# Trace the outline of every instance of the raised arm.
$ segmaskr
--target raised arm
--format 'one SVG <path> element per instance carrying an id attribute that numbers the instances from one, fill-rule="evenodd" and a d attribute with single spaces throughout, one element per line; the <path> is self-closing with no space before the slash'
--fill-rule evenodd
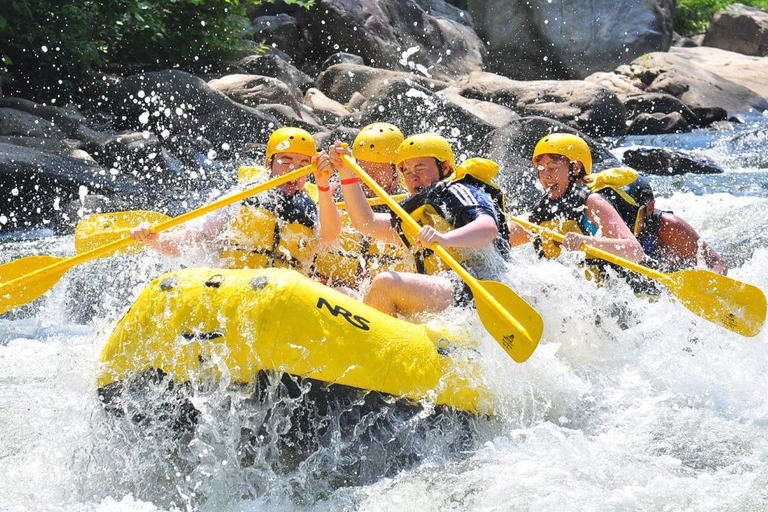
<path id="1" fill-rule="evenodd" d="M 330 161 L 339 172 L 347 211 L 354 226 L 362 233 L 380 240 L 396 243 L 399 239 L 397 232 L 392 225 L 390 215 L 383 213 L 375 213 L 369 205 L 355 173 L 345 164 L 340 155 L 344 154 L 351 156 L 351 151 L 337 140 L 329 150 Z"/>
<path id="2" fill-rule="evenodd" d="M 327 153 L 324 151 L 312 158 L 312 163 L 317 167 L 314 174 L 319 194 L 319 224 L 317 232 L 317 236 L 320 241 L 327 242 L 332 242 L 336 240 L 341 232 L 342 226 L 341 218 L 330 187 L 329 181 L 333 173 L 333 168 Z"/>

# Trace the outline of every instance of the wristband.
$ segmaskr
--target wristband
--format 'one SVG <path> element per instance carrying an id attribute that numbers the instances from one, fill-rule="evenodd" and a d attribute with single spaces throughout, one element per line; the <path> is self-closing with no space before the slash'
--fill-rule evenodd
<path id="1" fill-rule="evenodd" d="M 353 184 L 359 182 L 359 177 L 353 177 L 351 178 L 345 179 L 341 179 L 340 181 L 342 185 L 348 185 Z"/>
<path id="2" fill-rule="evenodd" d="M 321 192 L 326 192 L 330 191 L 330 186 L 319 186 L 318 184 L 317 189 Z"/>

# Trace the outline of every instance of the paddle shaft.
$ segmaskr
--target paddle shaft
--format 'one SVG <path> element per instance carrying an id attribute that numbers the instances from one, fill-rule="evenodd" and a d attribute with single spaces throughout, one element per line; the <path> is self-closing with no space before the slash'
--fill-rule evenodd
<path id="1" fill-rule="evenodd" d="M 650 269 L 646 267 L 625 259 L 603 250 L 585 244 L 581 244 L 580 249 L 590 257 L 601 259 L 628 269 L 665 284 L 669 282 L 670 276 L 664 273 Z M 549 235 L 557 242 L 562 243 L 565 237 L 561 234 L 538 225 L 509 215 L 507 218 L 535 233 L 541 233 L 545 231 L 549 231 Z"/>
<path id="2" fill-rule="evenodd" d="M 438 243 L 433 243 L 430 248 L 453 270 L 457 273 L 470 288 L 475 297 L 484 300 L 501 316 L 519 332 L 526 333 L 526 329 L 499 304 L 491 294 L 479 284 L 477 280 Z M 373 191 L 390 207 L 412 233 L 417 234 L 422 227 L 388 194 L 348 155 L 341 154 L 341 158 L 363 181 Z"/>
<path id="3" fill-rule="evenodd" d="M 177 226 L 187 221 L 201 216 L 223 207 L 230 205 L 269 189 L 294 180 L 308 174 L 314 170 L 314 166 L 310 164 L 270 180 L 266 182 L 222 198 L 209 204 L 153 226 L 150 232 L 158 233 Z M 130 236 L 126 236 L 120 239 L 96 248 L 62 260 L 46 267 L 41 268 L 0 285 L 0 295 L 6 290 L 19 285 L 23 282 L 33 282 L 46 276 L 58 273 L 63 274 L 69 269 L 79 264 L 102 255 L 116 251 L 134 242 Z"/>

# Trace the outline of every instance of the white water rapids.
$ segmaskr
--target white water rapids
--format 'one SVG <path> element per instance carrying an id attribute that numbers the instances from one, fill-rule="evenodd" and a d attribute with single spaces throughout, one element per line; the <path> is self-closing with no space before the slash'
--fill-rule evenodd
<path id="1" fill-rule="evenodd" d="M 204 510 L 389 510 L 684 511 L 757 511 L 768 506 L 768 332 L 748 339 L 696 317 L 666 293 L 655 303 L 638 298 L 618 279 L 599 289 L 579 276 L 577 266 L 537 259 L 530 248 L 518 248 L 508 278 L 512 287 L 542 314 L 546 326 L 541 344 L 528 362 L 516 365 L 491 339 L 472 315 L 455 310 L 447 322 L 472 322 L 469 328 L 481 341 L 487 383 L 494 393 L 495 417 L 473 421 L 474 445 L 456 452 L 445 447 L 437 437 L 418 445 L 423 457 L 394 471 L 329 483 L 341 456 L 331 449 L 285 469 L 274 469 L 275 450 L 260 452 L 249 467 L 238 463 L 237 439 L 250 418 L 244 408 L 228 405 L 227 390 L 212 390 L 196 399 L 203 414 L 197 432 L 186 438 L 151 436 L 106 416 L 97 398 L 95 379 L 100 351 L 115 323 L 146 283 L 171 265 L 150 253 L 84 264 L 70 271 L 44 299 L 0 319 L 0 510 L 111 511 Z M 730 276 L 768 290 L 768 162 L 761 153 L 768 144 L 768 119 L 726 133 L 663 137 L 655 143 L 695 147 L 728 169 L 724 176 L 653 178 L 658 208 L 671 209 L 691 223 L 731 264 Z M 72 255 L 72 237 L 0 241 L 0 262 L 32 254 Z M 418 428 L 418 420 L 392 427 L 405 439 Z M 371 450 L 372 465 L 389 455 Z M 460 428 L 450 421 L 429 431 Z"/>

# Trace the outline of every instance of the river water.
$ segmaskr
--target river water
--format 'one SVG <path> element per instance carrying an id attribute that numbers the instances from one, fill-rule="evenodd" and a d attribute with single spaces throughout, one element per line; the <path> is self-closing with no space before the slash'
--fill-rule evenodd
<path id="1" fill-rule="evenodd" d="M 350 454 L 331 445 L 300 461 L 281 461 L 276 446 L 266 446 L 246 466 L 238 439 L 255 415 L 224 387 L 200 393 L 195 402 L 202 411 L 198 430 L 182 438 L 160 431 L 144 432 L 133 424 L 106 415 L 97 398 L 95 381 L 100 351 L 115 323 L 149 280 L 178 265 L 148 253 L 86 263 L 70 271 L 47 296 L 0 319 L 0 510 L 111 511 L 204 510 L 538 510 L 756 511 L 768 509 L 768 333 L 747 339 L 694 316 L 667 294 L 654 303 L 638 298 L 618 279 L 599 289 L 580 277 L 576 265 L 537 260 L 529 248 L 518 248 L 507 278 L 513 288 L 543 314 L 545 329 L 541 344 L 528 362 L 516 365 L 496 344 L 471 313 L 450 311 L 445 322 L 465 325 L 480 341 L 485 383 L 493 392 L 495 416 L 469 422 L 473 440 L 459 449 L 444 440 L 463 426 L 455 417 L 434 425 L 421 418 L 389 418 L 389 434 L 420 454 L 406 465 L 394 462 L 394 454 L 361 441 L 351 450 L 365 460 L 366 471 L 339 476 Z M 652 178 L 659 208 L 673 210 L 687 220 L 729 261 L 731 277 L 768 289 L 768 121 L 764 116 L 728 131 L 617 140 L 617 151 L 640 144 L 689 149 L 711 158 L 727 170 L 723 175 Z M 33 233 L 26 239 L 0 240 L 0 262 L 32 254 L 72 255 L 72 238 Z"/>

